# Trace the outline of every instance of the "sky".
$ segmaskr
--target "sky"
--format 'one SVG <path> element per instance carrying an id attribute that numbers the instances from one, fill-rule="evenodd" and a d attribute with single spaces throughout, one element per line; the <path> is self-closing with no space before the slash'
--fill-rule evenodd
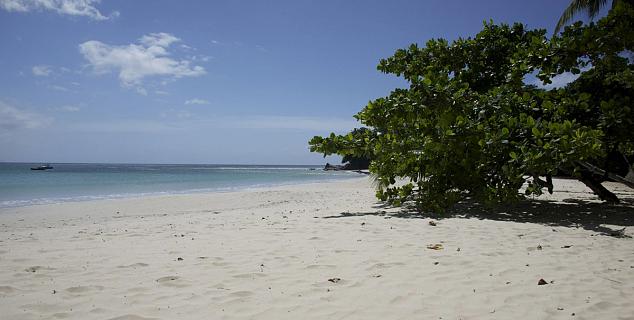
<path id="1" fill-rule="evenodd" d="M 352 117 L 371 100 L 388 95 L 393 88 L 406 86 L 404 80 L 376 71 L 379 60 L 412 43 L 424 44 L 430 38 L 454 39 L 473 35 L 481 29 L 483 21 L 492 19 L 497 23 L 523 22 L 530 28 L 546 28 L 551 33 L 568 0 L 507 0 L 315 1 L 295 0 L 281 1 L 51 0 L 0 0 L 0 161 L 17 162 L 275 164 L 321 164 L 340 160 L 309 152 L 307 141 L 313 136 L 346 132 L 361 125 Z"/>

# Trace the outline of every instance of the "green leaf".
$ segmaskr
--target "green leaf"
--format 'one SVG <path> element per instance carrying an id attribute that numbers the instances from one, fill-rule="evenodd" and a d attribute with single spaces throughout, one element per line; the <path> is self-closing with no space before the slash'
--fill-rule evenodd
<path id="1" fill-rule="evenodd" d="M 537 137 L 541 136 L 541 134 L 540 130 L 536 127 L 532 127 L 531 132 L 532 130 L 533 135 Z"/>

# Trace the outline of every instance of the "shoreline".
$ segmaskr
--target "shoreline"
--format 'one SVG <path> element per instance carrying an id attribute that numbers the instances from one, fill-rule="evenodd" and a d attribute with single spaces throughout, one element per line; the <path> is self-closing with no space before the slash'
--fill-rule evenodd
<path id="1" fill-rule="evenodd" d="M 156 319 L 327 319 L 410 319 L 415 318 L 480 319 L 628 319 L 634 312 L 630 299 L 634 296 L 633 205 L 603 206 L 577 181 L 556 180 L 555 193 L 537 201 L 529 201 L 513 211 L 479 213 L 466 211 L 432 219 L 395 208 L 386 208 L 377 202 L 368 177 L 341 181 L 284 186 L 246 191 L 104 200 L 0 209 L 0 302 L 0 312 L 9 319 L 37 319 L 41 318 L 131 320 Z M 605 231 L 623 229 L 622 237 L 609 236 Z M 616 188 L 631 201 L 634 193 Z M 537 285 L 542 278 L 547 284 Z"/>
<path id="2" fill-rule="evenodd" d="M 69 197 L 42 198 L 26 200 L 4 200 L 0 202 L 0 215 L 4 209 L 19 208 L 34 206 L 56 205 L 60 204 L 82 202 L 103 201 L 133 199 L 140 199 L 150 197 L 156 197 L 185 195 L 222 193 L 241 192 L 246 191 L 280 187 L 309 184 L 335 183 L 340 181 L 344 181 L 365 178 L 365 174 L 359 174 L 359 176 L 353 176 L 342 178 L 336 178 L 320 180 L 296 181 L 291 181 L 267 184 L 261 184 L 240 186 L 203 189 L 193 189 L 177 191 L 159 191 L 153 192 L 120 194 L 98 195 L 88 195 Z M 20 204 L 14 204 L 5 205 L 6 202 L 20 202 Z"/>

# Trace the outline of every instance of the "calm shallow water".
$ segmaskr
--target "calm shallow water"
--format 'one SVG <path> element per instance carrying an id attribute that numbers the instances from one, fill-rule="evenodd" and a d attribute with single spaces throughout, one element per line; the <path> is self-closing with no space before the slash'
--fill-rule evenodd
<path id="1" fill-rule="evenodd" d="M 0 163 L 0 207 L 9 207 L 62 202 L 131 197 L 137 196 L 238 190 L 247 188 L 338 180 L 359 177 L 358 173 L 325 171 L 316 166 L 268 166 L 246 165 L 163 165 L 141 164 L 51 164 L 55 169 L 44 171 L 33 171 L 29 168 L 40 164 L 30 163 Z"/>

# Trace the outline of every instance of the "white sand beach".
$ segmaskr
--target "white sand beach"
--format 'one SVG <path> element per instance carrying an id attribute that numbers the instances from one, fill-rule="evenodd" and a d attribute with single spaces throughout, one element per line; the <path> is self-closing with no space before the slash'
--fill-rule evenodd
<path id="1" fill-rule="evenodd" d="M 347 181 L 279 187 L 227 193 L 180 195 L 35 206 L 0 210 L 0 319 L 446 319 L 634 319 L 634 195 L 615 185 L 608 185 L 624 199 L 624 206 L 600 205 L 583 185 L 573 180 L 555 180 L 556 193 L 502 210 L 458 206 L 454 211 L 436 219 L 395 208 L 383 208 L 376 200 L 368 178 Z M 547 284 L 537 285 L 542 278 Z"/>

